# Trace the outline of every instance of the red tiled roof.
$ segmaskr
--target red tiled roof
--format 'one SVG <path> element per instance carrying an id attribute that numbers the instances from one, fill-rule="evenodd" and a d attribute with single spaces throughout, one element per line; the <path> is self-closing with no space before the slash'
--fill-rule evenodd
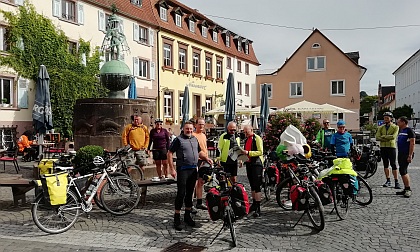
<path id="1" fill-rule="evenodd" d="M 157 21 L 153 13 L 152 6 L 150 1 L 142 1 L 142 6 L 140 7 L 135 5 L 128 0 L 83 0 L 83 1 L 103 8 L 110 11 L 112 6 L 110 5 L 115 4 L 118 9 L 118 15 L 125 16 L 137 21 L 146 23 L 153 27 L 157 27 Z"/>
<path id="2" fill-rule="evenodd" d="M 240 51 L 238 51 L 234 42 L 232 34 L 236 35 L 234 32 L 230 31 L 231 41 L 231 46 L 228 47 L 224 44 L 221 31 L 226 29 L 221 26 L 197 11 L 175 0 L 150 0 L 151 2 L 153 13 L 160 27 L 167 32 L 175 34 L 185 38 L 194 40 L 196 42 L 215 49 L 220 50 L 231 56 L 233 56 L 244 61 L 252 63 L 256 65 L 260 65 L 252 46 L 252 41 L 249 40 L 249 54 L 245 54 L 244 48 Z M 209 27 L 209 32 L 206 38 L 201 35 L 201 25 L 197 21 L 194 33 L 189 31 L 188 18 L 192 13 L 197 20 L 206 20 Z M 159 4 L 161 1 L 166 2 L 169 6 L 167 13 L 168 21 L 163 21 L 160 17 L 159 8 Z M 179 6 L 184 14 L 182 18 L 182 27 L 176 26 L 174 18 L 174 12 Z M 215 26 L 220 28 L 218 35 L 218 43 L 214 42 L 212 38 L 212 32 L 210 28 L 214 28 Z M 143 3 L 148 1 L 144 0 Z"/>

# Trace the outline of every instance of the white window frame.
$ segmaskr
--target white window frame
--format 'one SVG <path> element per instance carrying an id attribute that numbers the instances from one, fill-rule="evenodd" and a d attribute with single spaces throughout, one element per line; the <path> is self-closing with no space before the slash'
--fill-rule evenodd
<path id="1" fill-rule="evenodd" d="M 345 116 L 344 113 L 332 113 L 331 116 L 331 123 L 336 123 L 340 120 L 344 120 L 343 121 L 345 120 Z"/>
<path id="2" fill-rule="evenodd" d="M 249 75 L 249 64 L 247 63 L 245 63 L 245 74 L 248 75 Z"/>
<path id="3" fill-rule="evenodd" d="M 207 38 L 208 34 L 208 27 L 204 26 L 202 26 L 202 36 L 206 38 Z"/>
<path id="4" fill-rule="evenodd" d="M 232 69 L 232 58 L 231 57 L 227 57 L 226 60 L 227 61 L 226 68 L 228 69 Z"/>
<path id="5" fill-rule="evenodd" d="M 289 98 L 294 98 L 303 97 L 303 82 L 290 82 L 289 85 Z M 301 90 L 301 94 L 298 94 L 298 86 L 300 86 Z M 291 93 L 294 92 L 295 92 L 295 94 Z"/>
<path id="6" fill-rule="evenodd" d="M 245 54 L 249 54 L 249 43 L 245 43 Z"/>
<path id="7" fill-rule="evenodd" d="M 165 91 L 164 93 L 164 97 L 163 102 L 164 102 L 163 106 L 164 110 L 164 117 L 167 118 L 172 118 L 173 113 L 172 104 L 172 100 L 173 92 L 171 91 Z"/>
<path id="8" fill-rule="evenodd" d="M 218 41 L 218 32 L 213 30 L 213 41 L 217 43 Z"/>
<path id="9" fill-rule="evenodd" d="M 194 21 L 190 19 L 189 22 L 189 28 L 190 32 L 195 33 L 195 22 Z"/>
<path id="10" fill-rule="evenodd" d="M 315 57 L 307 57 L 306 65 L 307 71 L 325 71 L 326 69 L 326 56 L 317 56 Z M 314 60 L 314 68 L 309 68 L 309 60 Z M 322 57 L 324 66 L 322 67 L 320 67 L 318 66 L 319 62 L 318 62 Z"/>
<path id="11" fill-rule="evenodd" d="M 0 102 L 1 103 L 3 102 L 1 101 L 3 98 L 7 98 L 7 103 L 5 104 L 13 104 L 14 100 L 14 89 L 15 91 L 14 84 L 14 80 L 13 78 L 3 77 L 5 76 L 0 76 L 0 89 L 1 93 Z M 5 92 L 4 89 L 4 81 L 6 80 L 10 81 L 9 96 L 10 97 L 4 97 Z"/>
<path id="12" fill-rule="evenodd" d="M 179 70 L 187 70 L 186 61 L 187 53 L 185 49 L 183 48 L 179 48 Z"/>
<path id="13" fill-rule="evenodd" d="M 6 41 L 6 37 L 7 27 L 3 26 L 0 26 L 0 51 L 9 51 L 10 49 L 11 48 L 7 45 Z"/>
<path id="14" fill-rule="evenodd" d="M 228 34 L 226 34 L 226 46 L 229 47 L 230 47 L 230 35 Z"/>
<path id="15" fill-rule="evenodd" d="M 269 92 L 268 97 L 268 99 L 272 99 L 273 98 L 273 94 L 272 83 L 264 83 L 262 84 L 260 84 L 260 100 L 261 98 L 262 92 L 262 88 L 264 84 L 268 84 L 267 85 L 268 91 Z"/>
<path id="16" fill-rule="evenodd" d="M 179 118 L 182 118 L 182 110 L 184 95 L 184 93 L 180 93 L 179 96 L 179 100 L 178 98 L 179 102 Z"/>
<path id="17" fill-rule="evenodd" d="M 212 97 L 208 97 L 210 96 L 206 97 L 205 103 L 206 111 L 207 112 L 211 110 L 212 110 Z"/>
<path id="18" fill-rule="evenodd" d="M 245 84 L 245 94 L 244 92 L 245 96 L 249 97 L 250 95 L 250 84 L 246 83 Z"/>
<path id="19" fill-rule="evenodd" d="M 167 9 L 165 7 L 161 6 L 160 7 L 160 16 L 161 20 L 166 21 L 167 21 Z"/>
<path id="20" fill-rule="evenodd" d="M 164 56 L 163 54 L 164 58 L 163 58 L 164 60 L 164 66 L 167 67 L 172 67 L 172 45 L 168 44 L 164 44 Z"/>
<path id="21" fill-rule="evenodd" d="M 330 95 L 333 96 L 345 96 L 345 80 L 331 80 L 330 83 Z M 338 92 L 339 88 L 339 86 L 338 86 L 341 81 L 342 83 L 342 93 L 340 93 Z M 333 93 L 333 85 L 336 84 L 337 86 L 337 92 L 335 93 Z"/>
<path id="22" fill-rule="evenodd" d="M 242 51 L 242 47 L 241 42 L 242 44 L 241 40 L 238 39 L 237 44 L 238 51 Z"/>
<path id="23" fill-rule="evenodd" d="M 237 95 L 242 95 L 242 83 L 243 82 L 239 81 L 237 83 Z"/>
<path id="24" fill-rule="evenodd" d="M 176 13 L 175 16 L 175 22 L 176 26 L 181 27 L 182 27 L 182 18 L 180 14 Z"/>
<path id="25" fill-rule="evenodd" d="M 222 79 L 222 61 L 220 60 L 216 62 L 216 78 L 218 79 Z"/>
<path id="26" fill-rule="evenodd" d="M 206 57 L 206 63 L 205 61 L 206 65 L 205 63 L 206 67 L 206 77 L 211 77 L 212 73 L 211 68 L 212 68 L 211 64 L 212 66 L 211 61 L 213 60 L 209 57 Z"/>
<path id="27" fill-rule="evenodd" d="M 139 58 L 138 71 L 139 75 L 137 76 L 148 79 L 149 75 L 149 61 L 144 59 Z"/>
<path id="28" fill-rule="evenodd" d="M 149 44 L 149 40 L 148 37 L 149 33 L 149 29 L 145 27 L 141 26 L 139 26 L 139 36 L 138 38 L 139 42 L 145 44 Z"/>
<path id="29" fill-rule="evenodd" d="M 200 54 L 194 53 L 193 54 L 193 73 L 198 74 L 200 74 Z"/>

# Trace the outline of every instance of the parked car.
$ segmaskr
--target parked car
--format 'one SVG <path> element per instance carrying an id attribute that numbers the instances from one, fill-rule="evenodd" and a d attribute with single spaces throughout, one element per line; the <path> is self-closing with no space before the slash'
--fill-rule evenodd
<path id="1" fill-rule="evenodd" d="M 420 123 L 416 123 L 414 127 L 414 131 L 416 136 L 416 143 L 420 142 Z"/>

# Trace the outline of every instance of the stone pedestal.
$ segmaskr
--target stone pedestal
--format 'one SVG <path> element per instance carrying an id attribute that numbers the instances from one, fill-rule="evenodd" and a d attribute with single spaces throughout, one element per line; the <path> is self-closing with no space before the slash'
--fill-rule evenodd
<path id="1" fill-rule="evenodd" d="M 137 115 L 141 116 L 143 120 L 143 124 L 150 128 L 156 109 L 156 101 L 149 99 L 125 99 L 103 98 L 91 98 L 87 99 L 81 99 L 77 100 L 74 109 L 74 118 L 73 125 L 75 150 L 87 145 L 98 145 L 110 151 L 114 151 L 122 146 L 121 134 L 127 124 L 131 123 L 131 115 Z"/>

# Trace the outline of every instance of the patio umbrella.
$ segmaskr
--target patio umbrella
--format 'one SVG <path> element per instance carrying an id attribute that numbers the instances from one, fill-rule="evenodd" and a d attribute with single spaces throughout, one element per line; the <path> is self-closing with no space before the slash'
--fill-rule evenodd
<path id="1" fill-rule="evenodd" d="M 321 105 L 323 108 L 333 111 L 330 113 L 347 113 L 351 114 L 356 112 L 353 112 L 353 111 L 340 107 L 330 104 L 326 103 Z"/>
<path id="2" fill-rule="evenodd" d="M 226 94 L 225 111 L 224 119 L 226 120 L 226 124 L 225 127 L 227 127 L 228 123 L 235 120 L 236 115 L 235 106 L 235 95 L 234 78 L 232 73 L 229 73 L 228 80 L 227 78 Z"/>
<path id="3" fill-rule="evenodd" d="M 131 99 L 135 99 L 137 98 L 136 89 L 135 79 L 133 78 L 131 78 L 131 81 L 128 92 L 128 98 Z"/>
<path id="4" fill-rule="evenodd" d="M 267 84 L 263 84 L 261 96 L 261 100 L 260 117 L 260 130 L 261 134 L 264 134 L 268 121 L 269 113 L 268 94 L 268 89 Z"/>
<path id="5" fill-rule="evenodd" d="M 40 65 L 39 74 L 37 79 L 35 99 L 32 114 L 33 119 L 33 123 L 36 133 L 40 134 L 38 142 L 39 146 L 39 154 L 42 154 L 42 146 L 44 139 L 44 135 L 48 129 L 49 130 L 53 128 L 52 114 L 50 96 L 49 85 L 50 79 L 46 68 L 44 65 Z"/>
<path id="6" fill-rule="evenodd" d="M 183 102 L 181 110 L 182 114 L 182 118 L 181 129 L 182 130 L 185 123 L 185 122 L 189 120 L 189 90 L 188 86 L 185 86 L 183 97 Z"/>

